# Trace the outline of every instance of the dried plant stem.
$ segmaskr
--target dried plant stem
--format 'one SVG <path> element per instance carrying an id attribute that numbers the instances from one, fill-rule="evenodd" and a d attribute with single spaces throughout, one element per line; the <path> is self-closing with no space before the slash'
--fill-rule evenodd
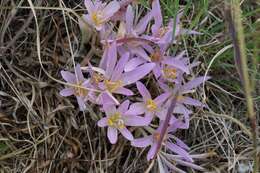
<path id="1" fill-rule="evenodd" d="M 257 121 L 256 116 L 254 110 L 254 105 L 252 97 L 252 87 L 250 81 L 250 77 L 248 73 L 248 68 L 247 63 L 248 61 L 246 53 L 245 40 L 243 28 L 242 23 L 242 18 L 241 13 L 240 4 L 238 0 L 232 0 L 231 3 L 231 8 L 230 10 L 231 14 L 229 15 L 230 20 L 229 20 L 231 35 L 233 40 L 235 55 L 235 59 L 237 63 L 238 67 L 238 71 L 239 71 L 242 84 L 244 88 L 245 96 L 246 98 L 248 115 L 250 122 L 252 132 L 252 136 L 254 152 L 254 168 L 252 172 L 257 173 L 259 165 L 258 159 L 257 148 L 257 124 L 256 126 Z"/>

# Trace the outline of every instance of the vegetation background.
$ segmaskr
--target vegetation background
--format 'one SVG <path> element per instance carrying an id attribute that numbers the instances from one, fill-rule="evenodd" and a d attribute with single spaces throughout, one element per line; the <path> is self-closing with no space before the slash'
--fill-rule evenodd
<path id="1" fill-rule="evenodd" d="M 84 64 L 84 59 L 91 57 L 93 62 L 98 61 L 101 53 L 101 49 L 97 36 L 89 31 L 81 32 L 78 23 L 78 17 L 86 11 L 82 0 L 0 0 L 0 173 L 35 172 L 64 173 L 97 172 L 140 173 L 146 171 L 150 164 L 145 159 L 146 150 L 133 148 L 124 140 L 119 140 L 118 145 L 110 145 L 106 137 L 104 129 L 96 127 L 96 121 L 103 115 L 94 107 L 88 104 L 88 111 L 83 113 L 78 110 L 75 99 L 61 97 L 58 92 L 63 86 L 56 81 L 61 80 L 60 70 L 65 69 L 69 70 L 73 67 L 72 60 Z M 259 54 L 260 42 L 260 15 L 259 0 L 244 0 L 240 1 L 242 12 L 241 20 L 245 38 L 245 51 L 248 67 L 249 79 L 252 91 L 250 97 L 253 102 L 254 114 L 257 118 L 250 122 L 248 115 L 249 106 L 244 91 L 245 83 L 239 76 L 240 65 L 235 63 L 234 46 L 236 39 L 230 35 L 230 28 L 239 29 L 236 24 L 232 25 L 232 20 L 226 15 L 236 7 L 228 5 L 234 1 L 214 0 L 161 0 L 164 14 L 165 22 L 174 17 L 176 10 L 183 9 L 182 23 L 184 27 L 198 31 L 204 34 L 195 37 L 191 36 L 184 36 L 180 38 L 183 44 L 172 47 L 173 51 L 186 48 L 191 59 L 203 62 L 194 74 L 204 75 L 206 71 L 212 78 L 202 89 L 195 94 L 198 99 L 206 101 L 209 106 L 210 111 L 196 110 L 192 117 L 189 130 L 177 131 L 177 136 L 184 140 L 191 148 L 191 154 L 204 154 L 204 158 L 196 160 L 196 164 L 200 164 L 210 172 L 223 172 L 244 173 L 252 171 L 255 150 L 260 152 L 259 141 L 259 136 L 255 136 L 255 141 L 259 143 L 254 143 L 253 133 L 260 130 L 259 114 L 260 110 L 260 58 Z M 148 1 L 141 0 L 140 12 L 150 7 Z M 241 42 L 237 42 L 241 51 Z M 157 172 L 156 166 L 151 172 Z M 186 171 L 195 172 L 187 169 Z"/>

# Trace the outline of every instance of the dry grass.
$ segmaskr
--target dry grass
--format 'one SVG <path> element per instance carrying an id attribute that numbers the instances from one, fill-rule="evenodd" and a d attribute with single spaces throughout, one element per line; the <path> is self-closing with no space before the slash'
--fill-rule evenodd
<path id="1" fill-rule="evenodd" d="M 76 62 L 84 64 L 86 58 L 91 58 L 93 63 L 98 62 L 100 54 L 100 48 L 95 34 L 90 31 L 86 34 L 91 37 L 82 39 L 78 24 L 78 16 L 84 12 L 83 1 L 50 1 L 44 0 L 26 1 L 1 0 L 0 5 L 0 124 L 0 172 L 6 173 L 29 172 L 27 173 L 42 172 L 50 173 L 67 172 L 79 173 L 84 172 L 108 172 L 141 173 L 148 169 L 150 164 L 145 159 L 146 151 L 130 147 L 130 143 L 120 138 L 116 145 L 110 145 L 106 137 L 105 130 L 97 127 L 96 122 L 102 115 L 94 105 L 88 105 L 88 111 L 83 113 L 79 111 L 75 99 L 61 97 L 58 92 L 63 87 L 59 71 L 63 69 L 71 70 Z M 191 121 L 190 129 L 186 131 L 178 131 L 177 135 L 192 147 L 191 154 L 209 154 L 210 157 L 198 159 L 196 163 L 201 165 L 211 172 L 228 172 L 237 173 L 240 167 L 252 167 L 252 155 L 253 149 L 249 121 L 244 115 L 247 112 L 242 88 L 239 84 L 239 79 L 234 64 L 231 43 L 224 25 L 223 3 L 217 4 L 209 1 L 207 6 L 200 1 L 196 3 L 191 3 L 184 18 L 184 23 L 193 25 L 198 30 L 204 33 L 204 36 L 183 38 L 184 45 L 192 58 L 203 62 L 201 68 L 197 69 L 196 73 L 204 74 L 208 67 L 209 74 L 214 78 L 204 88 L 197 92 L 196 98 L 205 99 L 211 109 L 208 111 L 196 110 Z M 258 16 L 254 13 L 245 18 L 251 21 L 245 21 L 246 28 L 253 29 Z M 257 115 L 259 115 L 260 100 L 259 98 L 260 92 L 258 87 L 254 93 L 254 101 Z M 256 64 L 256 68 L 250 68 L 255 76 L 254 82 L 256 87 L 260 85 L 260 78 L 257 72 L 259 68 Z M 255 57 L 251 43 L 248 47 L 248 57 Z M 244 4 L 246 9 L 256 10 L 255 4 Z M 31 9 L 29 2 L 34 2 L 36 17 Z M 158 172 L 155 166 L 151 172 Z M 246 38 L 251 38 L 251 35 L 246 35 Z M 200 4 L 204 7 L 199 9 Z M 226 47 L 225 51 L 220 50 Z"/>

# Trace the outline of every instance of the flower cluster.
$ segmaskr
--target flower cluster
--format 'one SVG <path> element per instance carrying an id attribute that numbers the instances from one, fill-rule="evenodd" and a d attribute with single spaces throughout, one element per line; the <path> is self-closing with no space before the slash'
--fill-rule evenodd
<path id="1" fill-rule="evenodd" d="M 85 4 L 88 13 L 82 16 L 88 25 L 98 32 L 103 46 L 103 55 L 98 65 L 94 66 L 89 62 L 88 66 L 84 68 L 89 75 L 87 80 L 83 75 L 81 65 L 76 65 L 74 74 L 67 71 L 61 71 L 61 75 L 70 86 L 60 91 L 61 96 L 68 96 L 72 95 L 76 96 L 79 107 L 82 112 L 86 109 L 85 103 L 90 102 L 98 105 L 105 116 L 96 123 L 100 127 L 107 127 L 107 134 L 109 141 L 113 144 L 117 143 L 119 132 L 126 139 L 130 141 L 132 146 L 139 147 L 150 147 L 147 157 L 148 160 L 157 158 L 160 168 L 167 170 L 181 170 L 175 166 L 178 165 L 189 166 L 195 169 L 202 170 L 202 168 L 192 163 L 193 159 L 189 153 L 189 147 L 177 137 L 173 135 L 177 129 L 188 129 L 190 116 L 192 112 L 191 106 L 200 107 L 206 107 L 203 103 L 190 97 L 191 93 L 204 81 L 209 78 L 197 77 L 187 81 L 187 76 L 191 76 L 192 69 L 200 63 L 197 62 L 191 63 L 184 50 L 174 56 L 169 49 L 173 44 L 179 44 L 177 37 L 183 34 L 200 34 L 198 32 L 182 28 L 180 22 L 181 13 L 174 19 L 170 19 L 167 25 L 164 25 L 159 0 L 152 0 L 151 9 L 144 14 L 139 15 L 134 7 L 130 2 L 113 0 L 112 2 L 104 3 L 99 0 L 93 1 L 89 0 L 85 0 Z M 139 128 L 135 127 L 140 127 L 144 128 L 143 137 L 137 138 L 133 135 L 133 131 Z M 172 112 L 170 112 L 170 118 L 167 123 L 166 116 L 173 99 L 175 99 L 176 103 Z M 161 133 L 165 125 L 167 129 L 165 134 Z M 169 155 L 173 157 L 166 158 L 165 152 Z M 151 127 L 156 127 L 156 123 L 159 128 L 155 129 Z M 168 160 L 175 160 L 174 164 Z M 145 79 L 153 79 L 149 81 Z"/>

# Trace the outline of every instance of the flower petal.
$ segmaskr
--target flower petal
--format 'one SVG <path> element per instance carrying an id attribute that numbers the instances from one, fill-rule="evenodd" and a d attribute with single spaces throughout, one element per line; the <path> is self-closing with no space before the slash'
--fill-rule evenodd
<path id="1" fill-rule="evenodd" d="M 149 151 L 148 150 L 147 159 L 148 161 L 154 158 L 156 153 L 156 148 L 157 150 L 158 143 L 156 142 L 157 143 L 153 143 Z"/>
<path id="2" fill-rule="evenodd" d="M 121 113 L 124 114 L 127 110 L 129 106 L 130 101 L 129 100 L 125 100 L 122 104 L 120 104 L 117 110 Z"/>
<path id="3" fill-rule="evenodd" d="M 131 141 L 134 139 L 133 136 L 130 131 L 126 128 L 121 128 L 123 129 L 120 128 L 118 129 L 123 136 L 127 139 Z"/>
<path id="4" fill-rule="evenodd" d="M 129 110 L 124 113 L 127 115 L 139 115 L 144 113 L 145 111 L 144 104 L 139 102 L 140 103 L 135 103 L 131 104 Z"/>
<path id="5" fill-rule="evenodd" d="M 74 94 L 74 89 L 72 88 L 64 88 L 66 89 L 62 89 L 60 92 L 60 95 L 65 97 L 70 96 Z"/>
<path id="6" fill-rule="evenodd" d="M 151 97 L 150 93 L 146 87 L 140 82 L 138 82 L 140 81 L 136 82 L 136 85 L 139 92 L 142 96 L 145 101 L 148 99 L 151 99 Z"/>
<path id="7" fill-rule="evenodd" d="M 108 119 L 106 117 L 101 119 L 97 122 L 97 125 L 100 127 L 106 127 L 108 125 L 107 122 Z"/>
<path id="8" fill-rule="evenodd" d="M 81 70 L 80 64 L 77 64 L 75 67 L 75 76 L 78 82 L 79 81 L 84 81 L 84 78 L 83 74 Z"/>
<path id="9" fill-rule="evenodd" d="M 61 74 L 62 77 L 66 82 L 71 83 L 76 83 L 76 78 L 74 74 L 70 72 L 66 71 L 63 71 L 62 69 Z"/>
<path id="10" fill-rule="evenodd" d="M 184 92 L 186 92 L 193 89 L 197 87 L 205 81 L 209 79 L 210 79 L 210 77 L 206 77 L 202 76 L 203 77 L 198 77 L 190 81 L 183 85 L 182 90 Z"/>
<path id="11" fill-rule="evenodd" d="M 131 5 L 128 5 L 126 13 L 126 25 L 127 33 L 131 33 L 133 28 L 134 17 L 134 13 Z"/>
<path id="12" fill-rule="evenodd" d="M 157 105 L 160 105 L 168 99 L 171 95 L 170 93 L 164 93 L 160 95 L 155 98 L 154 100 Z"/>
<path id="13" fill-rule="evenodd" d="M 108 127 L 107 134 L 109 140 L 111 144 L 115 144 L 117 141 L 118 137 L 118 133 L 117 129 L 112 127 Z"/>
<path id="14" fill-rule="evenodd" d="M 140 58 L 132 58 L 131 60 L 127 62 L 124 68 L 124 71 L 127 72 L 134 70 L 136 67 L 146 62 L 144 59 Z"/>
<path id="15" fill-rule="evenodd" d="M 102 12 L 103 12 L 104 20 L 107 20 L 115 14 L 113 13 L 116 13 L 120 8 L 120 4 L 115 0 L 107 4 L 105 8 L 104 8 Z"/>
<path id="16" fill-rule="evenodd" d="M 78 96 L 76 96 L 77 101 L 79 106 L 80 111 L 84 111 L 86 108 L 86 106 L 83 98 Z"/>
<path id="17" fill-rule="evenodd" d="M 135 94 L 129 89 L 122 87 L 118 88 L 118 89 L 114 91 L 114 93 L 121 94 L 126 96 L 130 96 Z"/>
<path id="18" fill-rule="evenodd" d="M 107 63 L 106 70 L 106 74 L 105 74 L 107 78 L 111 78 L 112 73 L 114 70 L 116 64 L 117 58 L 117 48 L 116 41 L 115 41 L 110 45 L 109 45 L 107 57 Z"/>
<path id="19" fill-rule="evenodd" d="M 85 0 L 84 3 L 84 4 L 87 9 L 88 13 L 92 13 L 94 9 L 94 5 L 92 1 L 93 0 Z"/>
<path id="20" fill-rule="evenodd" d="M 182 103 L 195 106 L 201 107 L 205 107 L 205 104 L 201 103 L 201 102 L 190 97 L 184 97 L 181 101 Z"/>
<path id="21" fill-rule="evenodd" d="M 128 116 L 124 116 L 124 121 L 127 126 L 148 126 L 150 122 L 150 121 L 147 120 L 147 118 L 139 116 L 131 115 L 126 115 Z"/>
<path id="22" fill-rule="evenodd" d="M 186 160 L 192 162 L 193 162 L 193 160 L 189 154 L 188 152 L 187 152 L 183 149 L 177 145 L 174 144 L 170 142 L 166 142 L 166 146 L 173 152 L 181 156 Z"/>
<path id="23" fill-rule="evenodd" d="M 153 63 L 147 63 L 145 64 L 140 66 L 133 70 L 129 72 L 124 73 L 122 78 L 123 78 L 124 85 L 128 85 L 133 83 L 141 79 L 145 76 L 154 68 L 155 64 Z"/>
<path id="24" fill-rule="evenodd" d="M 119 80 L 122 75 L 122 73 L 124 70 L 125 65 L 126 65 L 130 55 L 128 52 L 124 54 L 119 60 L 113 72 L 111 80 L 114 81 L 115 81 Z"/>
<path id="25" fill-rule="evenodd" d="M 152 136 L 146 136 L 146 137 L 135 139 L 132 141 L 131 140 L 131 145 L 137 147 L 143 148 L 148 146 L 151 145 L 152 145 L 153 141 L 152 140 Z"/>

